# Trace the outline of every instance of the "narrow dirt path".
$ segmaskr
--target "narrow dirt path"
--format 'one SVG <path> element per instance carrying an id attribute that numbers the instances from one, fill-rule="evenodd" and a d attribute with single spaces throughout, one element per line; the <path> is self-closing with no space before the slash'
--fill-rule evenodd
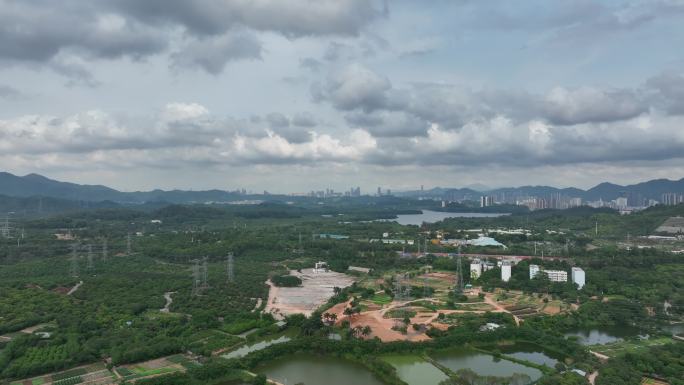
<path id="1" fill-rule="evenodd" d="M 164 295 L 165 300 L 166 298 L 166 303 L 164 307 L 165 308 L 160 309 L 160 312 L 167 313 L 171 312 L 170 311 L 170 307 L 173 301 L 171 295 L 177 292 L 166 292 Z"/>
<path id="2" fill-rule="evenodd" d="M 595 381 L 599 373 L 598 371 L 599 370 L 595 371 L 589 375 L 588 380 L 589 381 L 591 385 L 594 385 L 595 383 Z"/>
<path id="3" fill-rule="evenodd" d="M 72 288 L 71 288 L 67 294 L 69 296 L 76 292 L 81 286 L 85 282 L 81 281 L 77 284 Z"/>

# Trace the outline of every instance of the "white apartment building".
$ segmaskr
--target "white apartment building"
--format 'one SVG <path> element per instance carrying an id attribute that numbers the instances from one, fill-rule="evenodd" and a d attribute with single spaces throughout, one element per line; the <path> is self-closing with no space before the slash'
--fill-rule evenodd
<path id="1" fill-rule="evenodd" d="M 474 259 L 476 260 L 471 261 L 470 268 L 470 277 L 473 281 L 474 280 L 478 279 L 482 274 L 482 262 L 478 259 Z"/>
<path id="2" fill-rule="evenodd" d="M 578 267 L 573 267 L 571 271 L 571 275 L 572 281 L 573 283 L 577 284 L 579 289 L 582 289 L 586 282 L 585 279 L 585 274 L 584 270 Z"/>
<path id="3" fill-rule="evenodd" d="M 568 275 L 566 271 L 558 270 L 546 270 L 542 269 L 537 265 L 530 265 L 529 269 L 530 273 L 530 279 L 532 279 L 540 272 L 545 273 L 548 277 L 550 281 L 555 282 L 567 282 L 568 278 Z"/>
<path id="4" fill-rule="evenodd" d="M 502 266 L 501 267 L 501 279 L 503 282 L 507 282 L 510 280 L 511 276 L 511 266 L 510 262 L 503 262 Z"/>
<path id="5" fill-rule="evenodd" d="M 529 268 L 529 275 L 530 279 L 532 279 L 539 273 L 540 269 L 541 268 L 537 265 L 530 265 Z"/>
<path id="6" fill-rule="evenodd" d="M 567 282 L 568 278 L 568 275 L 566 271 L 556 270 L 543 270 L 544 274 L 545 272 L 549 278 L 550 281 L 555 282 Z"/>

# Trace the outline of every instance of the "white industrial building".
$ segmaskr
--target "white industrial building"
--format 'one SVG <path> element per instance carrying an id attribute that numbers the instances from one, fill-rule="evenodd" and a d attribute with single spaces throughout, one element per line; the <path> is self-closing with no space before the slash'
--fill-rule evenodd
<path id="1" fill-rule="evenodd" d="M 585 274 L 584 270 L 578 267 L 573 267 L 571 271 L 571 275 L 572 281 L 573 283 L 577 284 L 579 289 L 582 289 L 586 282 L 585 279 Z"/>
<path id="2" fill-rule="evenodd" d="M 501 279 L 503 282 L 507 282 L 510 280 L 511 276 L 511 263 L 506 261 L 501 265 Z"/>
<path id="3" fill-rule="evenodd" d="M 546 270 L 542 269 L 537 265 L 530 265 L 529 269 L 530 273 L 530 279 L 534 278 L 539 272 L 545 273 L 548 277 L 550 281 L 555 282 L 567 282 L 568 278 L 567 272 L 562 270 Z"/>

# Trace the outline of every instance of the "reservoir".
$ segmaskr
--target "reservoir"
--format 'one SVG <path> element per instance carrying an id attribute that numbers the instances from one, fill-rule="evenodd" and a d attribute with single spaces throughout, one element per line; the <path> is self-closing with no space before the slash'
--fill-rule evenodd
<path id="1" fill-rule="evenodd" d="M 455 372 L 461 369 L 469 369 L 482 376 L 486 376 L 509 377 L 515 374 L 521 374 L 529 376 L 531 381 L 537 380 L 542 376 L 542 372 L 537 369 L 529 367 L 513 362 L 502 359 L 498 359 L 491 355 L 465 349 L 457 349 L 452 351 L 436 353 L 431 356 L 439 363 Z"/>
<path id="2" fill-rule="evenodd" d="M 375 377 L 370 371 L 360 364 L 334 357 L 307 355 L 293 355 L 269 362 L 257 368 L 256 372 L 264 375 L 285 385 L 291 385 L 302 383 L 309 385 L 384 385 L 384 383 Z"/>
<path id="3" fill-rule="evenodd" d="M 422 210 L 422 214 L 399 214 L 396 219 L 385 220 L 388 221 L 395 221 L 402 225 L 415 225 L 419 226 L 423 223 L 433 223 L 441 221 L 448 218 L 493 218 L 508 215 L 510 214 L 496 213 L 468 213 L 446 212 L 442 212 L 427 210 Z"/>
<path id="4" fill-rule="evenodd" d="M 614 326 L 610 327 L 588 328 L 574 330 L 565 334 L 566 337 L 577 337 L 580 344 L 585 345 L 601 345 L 611 343 L 622 340 L 625 338 L 632 337 L 639 335 L 638 329 L 626 326 Z"/>

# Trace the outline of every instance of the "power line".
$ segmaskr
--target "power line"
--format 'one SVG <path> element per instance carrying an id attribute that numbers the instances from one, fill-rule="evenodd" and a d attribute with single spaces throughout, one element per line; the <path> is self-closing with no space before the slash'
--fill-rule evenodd
<path id="1" fill-rule="evenodd" d="M 93 256 L 92 245 L 89 244 L 87 247 L 87 270 L 92 271 L 93 269 Z"/>
<path id="2" fill-rule="evenodd" d="M 107 238 L 104 238 L 102 244 L 102 260 L 103 262 L 107 262 L 108 254 L 108 249 Z"/>
<path id="3" fill-rule="evenodd" d="M 227 270 L 228 282 L 234 282 L 234 256 L 232 252 L 229 252 L 227 258 Z"/>
<path id="4" fill-rule="evenodd" d="M 132 253 L 131 236 L 130 231 L 127 235 L 126 242 L 126 252 L 129 257 Z"/>
<path id="5" fill-rule="evenodd" d="M 78 254 L 77 256 L 79 245 L 75 243 L 71 246 L 72 250 L 72 254 L 70 260 L 70 273 L 71 277 L 75 277 L 73 278 L 79 277 L 79 271 Z"/>

